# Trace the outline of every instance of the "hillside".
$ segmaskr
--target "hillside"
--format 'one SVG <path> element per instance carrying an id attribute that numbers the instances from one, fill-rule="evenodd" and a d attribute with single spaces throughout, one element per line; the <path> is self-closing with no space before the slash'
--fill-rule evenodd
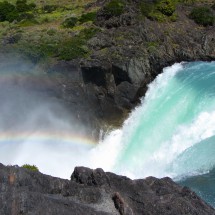
<path id="1" fill-rule="evenodd" d="M 215 60 L 214 2 L 210 0 L 205 1 L 179 0 L 142 1 L 138 0 L 132 1 L 128 0 L 66 1 L 21 1 L 22 8 L 13 0 L 9 2 L 16 8 L 4 19 L 10 20 L 0 22 L 0 29 L 1 51 L 5 57 L 7 53 L 13 53 L 13 56 L 23 56 L 25 60 L 33 62 L 38 70 L 44 74 L 49 79 L 54 79 L 58 84 L 58 95 L 69 105 L 76 116 L 94 131 L 93 137 L 99 128 L 105 128 L 112 125 L 119 126 L 130 110 L 138 104 L 141 97 L 145 94 L 148 84 L 161 72 L 162 68 L 176 62 L 199 60 Z"/>

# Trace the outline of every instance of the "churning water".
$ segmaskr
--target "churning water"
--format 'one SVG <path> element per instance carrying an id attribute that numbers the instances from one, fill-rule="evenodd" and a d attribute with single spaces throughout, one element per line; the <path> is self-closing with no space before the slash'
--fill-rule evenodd
<path id="1" fill-rule="evenodd" d="M 93 168 L 100 167 L 107 171 L 112 171 L 116 173 L 126 175 L 132 178 L 142 178 L 148 176 L 152 176 L 161 177 L 168 176 L 179 182 L 192 188 L 210 203 L 215 206 L 215 192 L 214 188 L 215 176 L 214 171 L 215 161 L 215 62 L 195 62 L 191 63 L 178 63 L 164 69 L 163 73 L 158 76 L 149 86 L 148 90 L 140 105 L 133 111 L 120 129 L 109 132 L 99 144 L 93 144 L 80 134 L 78 138 L 76 132 L 72 132 L 73 128 L 71 121 L 68 121 L 66 114 L 59 117 L 51 109 L 54 105 L 41 105 L 39 110 L 33 104 L 34 110 L 26 113 L 24 118 L 19 119 L 19 124 L 15 127 L 12 119 L 13 131 L 6 129 L 1 124 L 8 123 L 6 115 L 11 115 L 11 110 L 18 108 L 14 115 L 16 118 L 19 111 L 24 111 L 22 105 L 16 106 L 16 99 L 11 104 L 11 99 L 9 99 L 10 108 L 2 104 L 0 109 L 2 114 L 0 118 L 0 159 L 5 164 L 20 164 L 28 163 L 37 165 L 42 172 L 61 177 L 68 178 L 71 173 L 74 166 L 79 165 L 89 166 Z M 45 124 L 46 129 L 41 128 L 41 123 Z M 23 129 L 19 126 L 21 121 Z"/>
<path id="2" fill-rule="evenodd" d="M 170 176 L 177 181 L 192 188 L 210 203 L 215 205 L 215 191 L 211 182 L 215 180 L 213 172 L 215 165 L 215 66 L 215 62 L 195 62 L 193 63 L 187 63 L 175 64 L 172 66 L 164 69 L 163 73 L 158 76 L 154 82 L 150 84 L 147 93 L 140 106 L 133 111 L 120 130 L 110 133 L 108 137 L 109 141 L 116 150 L 106 164 L 108 169 L 134 178 L 139 178 L 152 175 L 158 177 Z M 105 150 L 108 155 L 112 151 Z M 107 145 L 103 143 L 98 147 L 102 148 L 102 144 Z M 201 180 L 206 183 L 200 183 Z M 199 184 L 195 181 L 198 180 Z"/>

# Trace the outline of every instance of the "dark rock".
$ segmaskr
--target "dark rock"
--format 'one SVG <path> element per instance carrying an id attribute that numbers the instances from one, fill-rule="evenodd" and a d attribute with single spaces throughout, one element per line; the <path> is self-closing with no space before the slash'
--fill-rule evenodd
<path id="1" fill-rule="evenodd" d="M 92 186 L 96 185 L 99 186 L 105 185 L 109 184 L 109 180 L 104 171 L 102 170 L 104 169 L 99 169 L 93 170 L 88 168 L 82 167 L 76 167 L 71 177 L 71 180 L 81 184 Z"/>
<path id="2" fill-rule="evenodd" d="M 150 215 L 182 215 L 186 214 L 193 215 L 211 215 L 215 214 L 215 210 L 199 198 L 196 194 L 185 187 L 182 187 L 173 182 L 170 178 L 157 179 L 153 177 L 137 180 L 131 180 L 126 177 L 116 175 L 112 173 L 105 172 L 101 169 L 94 170 L 82 167 L 76 167 L 72 175 L 70 180 L 56 178 L 15 166 L 5 166 L 0 163 L 0 214 L 8 215 L 35 214 L 57 215 L 59 214 L 68 215 L 72 214 L 77 215 L 89 214 L 96 215 L 110 214 L 133 215 L 143 214 Z"/>

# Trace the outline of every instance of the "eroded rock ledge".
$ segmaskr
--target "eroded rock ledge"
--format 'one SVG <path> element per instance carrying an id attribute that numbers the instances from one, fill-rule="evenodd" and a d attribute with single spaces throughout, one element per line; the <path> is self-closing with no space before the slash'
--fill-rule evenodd
<path id="1" fill-rule="evenodd" d="M 73 215 L 117 214 L 136 215 L 140 214 L 149 215 L 174 215 L 191 214 L 211 215 L 215 214 L 215 210 L 198 197 L 196 194 L 185 187 L 182 187 L 173 182 L 170 178 L 157 179 L 153 177 L 149 177 L 145 179 L 133 180 L 126 177 L 120 176 L 107 172 L 107 173 L 100 169 L 93 170 L 85 167 L 76 167 L 71 177 L 71 180 L 67 180 L 48 176 L 38 172 L 34 172 L 17 166 L 5 166 L 0 163 L 0 214 L 9 215 L 28 214 L 59 215 L 59 214 L 68 215 L 75 214 Z"/>

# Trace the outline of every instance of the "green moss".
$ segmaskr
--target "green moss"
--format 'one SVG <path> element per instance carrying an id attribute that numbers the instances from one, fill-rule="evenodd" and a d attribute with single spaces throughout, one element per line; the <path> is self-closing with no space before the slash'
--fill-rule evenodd
<path id="1" fill-rule="evenodd" d="M 22 166 L 24 168 L 32 171 L 36 171 L 39 172 L 39 170 L 37 166 L 33 165 L 26 164 Z"/>
<path id="2" fill-rule="evenodd" d="M 119 16 L 123 13 L 125 6 L 125 2 L 122 0 L 111 0 L 109 3 L 108 2 L 104 8 L 105 12 L 111 16 Z"/>
<path id="3" fill-rule="evenodd" d="M 211 8 L 203 7 L 196 7 L 198 8 L 194 8 L 191 12 L 189 16 L 192 19 L 198 24 L 205 26 L 209 26 L 214 24 L 215 18 L 215 17 L 210 9 Z"/>

